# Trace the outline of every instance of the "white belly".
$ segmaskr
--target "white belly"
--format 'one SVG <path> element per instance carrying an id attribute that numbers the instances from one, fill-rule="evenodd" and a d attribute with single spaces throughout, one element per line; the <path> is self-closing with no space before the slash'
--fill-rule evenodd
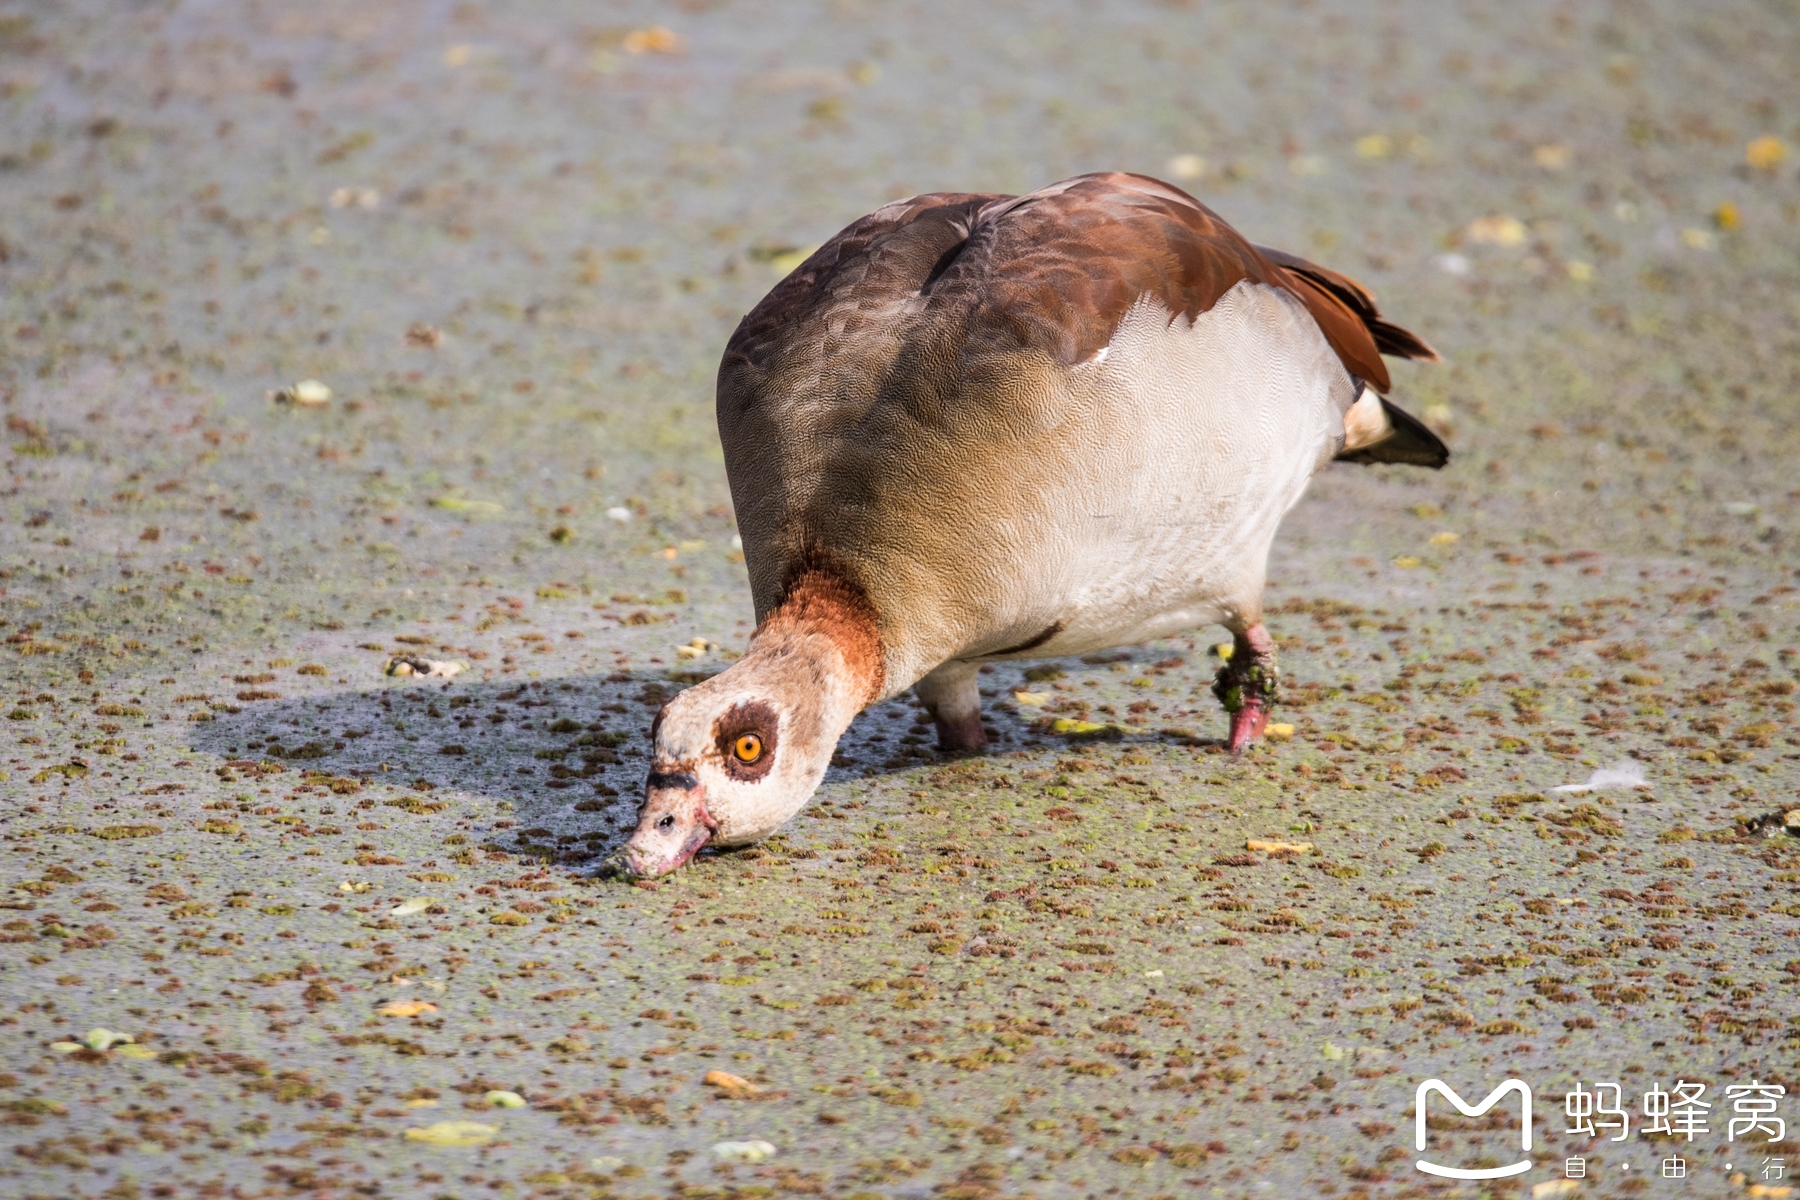
<path id="1" fill-rule="evenodd" d="M 1054 477 L 1041 477 L 1036 552 L 1000 628 L 958 657 L 993 656 L 1060 624 L 1060 632 L 1026 652 L 1032 657 L 1077 653 L 1147 640 L 1197 626 L 1259 615 L 1268 551 L 1282 516 L 1298 501 L 1311 477 L 1342 446 L 1344 412 L 1354 400 L 1353 383 L 1309 314 L 1286 291 L 1244 282 L 1190 325 L 1147 299 L 1130 310 L 1105 351 L 1069 372 L 1067 419 L 1052 433 Z"/>

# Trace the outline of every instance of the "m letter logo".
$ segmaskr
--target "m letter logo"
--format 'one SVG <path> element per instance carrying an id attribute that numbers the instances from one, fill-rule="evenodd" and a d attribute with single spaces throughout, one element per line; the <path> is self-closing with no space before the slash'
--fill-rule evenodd
<path id="1" fill-rule="evenodd" d="M 1421 1154 L 1427 1150 L 1427 1101 L 1432 1092 L 1438 1092 L 1464 1116 L 1477 1117 L 1485 1113 L 1509 1092 L 1517 1091 L 1521 1098 L 1521 1116 L 1520 1127 L 1522 1150 L 1529 1152 L 1532 1146 L 1532 1098 L 1530 1088 L 1521 1080 L 1509 1079 L 1493 1090 L 1479 1104 L 1470 1106 L 1457 1093 L 1440 1079 L 1430 1079 L 1420 1084 L 1415 1095 L 1416 1148 Z M 1521 1174 L 1532 1169 L 1533 1162 L 1528 1157 L 1507 1166 L 1482 1169 L 1467 1169 L 1441 1166 L 1421 1159 L 1415 1165 L 1420 1172 L 1453 1179 L 1495 1179 Z"/>

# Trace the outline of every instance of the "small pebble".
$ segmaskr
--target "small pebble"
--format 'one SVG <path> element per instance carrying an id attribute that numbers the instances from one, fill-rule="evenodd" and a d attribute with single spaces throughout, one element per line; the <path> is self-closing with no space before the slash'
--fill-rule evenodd
<path id="1" fill-rule="evenodd" d="M 275 403 L 310 408 L 324 408 L 329 406 L 332 396 L 332 390 L 322 382 L 312 379 L 298 381 L 290 387 L 270 392 L 268 397 Z"/>
<path id="2" fill-rule="evenodd" d="M 771 1143 L 761 1140 L 728 1141 L 715 1144 L 711 1149 L 715 1157 L 727 1162 L 750 1164 L 758 1164 L 766 1161 L 776 1153 L 776 1148 Z"/>
<path id="3" fill-rule="evenodd" d="M 451 678 L 467 670 L 466 663 L 444 660 L 433 660 L 411 655 L 397 655 L 389 658 L 384 666 L 384 674 L 395 677 L 413 676 Z"/>

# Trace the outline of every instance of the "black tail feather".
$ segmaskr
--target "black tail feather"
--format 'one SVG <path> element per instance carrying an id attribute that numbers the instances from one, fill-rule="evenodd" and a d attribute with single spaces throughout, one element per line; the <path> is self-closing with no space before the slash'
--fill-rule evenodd
<path id="1" fill-rule="evenodd" d="M 1415 360 L 1439 361 L 1439 354 L 1419 336 L 1406 329 L 1376 317 L 1367 317 L 1365 322 L 1375 340 L 1377 347 L 1383 354 Z"/>

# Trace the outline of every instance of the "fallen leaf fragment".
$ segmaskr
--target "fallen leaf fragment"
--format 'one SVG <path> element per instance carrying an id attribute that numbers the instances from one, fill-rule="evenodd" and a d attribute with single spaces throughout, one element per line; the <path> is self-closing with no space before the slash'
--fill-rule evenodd
<path id="1" fill-rule="evenodd" d="M 1531 1192 L 1532 1200 L 1542 1200 L 1546 1197 L 1562 1196 L 1576 1191 L 1580 1185 L 1579 1181 L 1574 1179 L 1552 1179 L 1533 1185 Z"/>
<path id="2" fill-rule="evenodd" d="M 48 1049 L 61 1054 L 66 1054 L 81 1050 L 85 1048 L 81 1043 L 69 1041 L 58 1041 L 50 1044 Z"/>
<path id="3" fill-rule="evenodd" d="M 1431 536 L 1430 543 L 1434 545 L 1450 545 L 1460 540 L 1460 535 L 1452 531 L 1441 531 Z"/>
<path id="4" fill-rule="evenodd" d="M 649 53 L 672 55 L 684 53 L 685 48 L 681 38 L 675 32 L 664 26 L 657 26 L 644 29 L 634 30 L 625 35 L 620 44 L 620 48 L 629 54 L 638 55 Z"/>
<path id="5" fill-rule="evenodd" d="M 1070 718 L 1058 718 L 1051 725 L 1051 731 L 1061 736 L 1082 737 L 1119 738 L 1131 731 L 1125 726 L 1114 723 L 1101 724 Z"/>
<path id="6" fill-rule="evenodd" d="M 390 910 L 390 916 L 409 916 L 424 912 L 436 902 L 433 898 L 423 897 L 407 900 Z"/>
<path id="7" fill-rule="evenodd" d="M 409 1018 L 428 1013 L 435 1013 L 439 1011 L 436 1005 L 429 1002 L 407 1000 L 409 1001 L 394 1001 L 379 1007 L 376 1011 L 380 1016 Z"/>
<path id="8" fill-rule="evenodd" d="M 134 1043 L 122 1045 L 115 1052 L 122 1057 L 138 1060 L 152 1060 L 158 1057 L 157 1052 L 149 1048 Z"/>
<path id="9" fill-rule="evenodd" d="M 1508 247 L 1524 245 L 1528 238 L 1528 230 L 1524 223 L 1517 218 L 1507 215 L 1492 215 L 1475 219 L 1467 225 L 1466 234 L 1471 242 Z"/>
<path id="10" fill-rule="evenodd" d="M 1245 848 L 1250 851 L 1278 854 L 1306 854 L 1314 851 L 1314 844 L 1310 842 L 1292 842 L 1257 839 L 1248 839 Z"/>
<path id="11" fill-rule="evenodd" d="M 95 1028 L 84 1034 L 81 1040 L 82 1044 L 89 1049 L 103 1052 L 120 1043 L 131 1043 L 136 1040 L 129 1035 L 112 1031 L 104 1028 Z"/>
<path id="12" fill-rule="evenodd" d="M 444 496 L 435 498 L 429 502 L 431 507 L 449 511 L 479 514 L 497 514 L 505 511 L 502 505 L 492 501 L 464 499 L 455 497 Z"/>
<path id="13" fill-rule="evenodd" d="M 1533 152 L 1533 160 L 1536 166 L 1549 170 L 1561 170 L 1568 166 L 1572 158 L 1572 149 L 1564 144 L 1547 144 L 1536 147 Z"/>
<path id="14" fill-rule="evenodd" d="M 334 189 L 329 198 L 331 208 L 340 209 L 353 206 L 365 209 L 373 209 L 380 206 L 380 192 L 375 188 L 364 186 L 345 186 Z"/>
<path id="15" fill-rule="evenodd" d="M 484 1094 L 483 1099 L 487 1104 L 499 1108 L 522 1108 L 527 1106 L 527 1101 L 517 1092 L 506 1090 L 490 1090 Z"/>
<path id="16" fill-rule="evenodd" d="M 384 674 L 395 677 L 413 676 L 451 678 L 468 669 L 465 663 L 446 660 L 432 660 L 412 655 L 396 655 L 388 659 L 384 666 Z"/>
<path id="17" fill-rule="evenodd" d="M 767 1141 L 758 1140 L 720 1142 L 710 1147 L 714 1156 L 726 1162 L 749 1164 L 758 1164 L 766 1161 L 775 1155 L 777 1148 Z"/>
<path id="18" fill-rule="evenodd" d="M 452 1120 L 435 1123 L 429 1126 L 409 1129 L 404 1133 L 408 1139 L 433 1145 L 453 1147 L 479 1145 L 486 1142 L 499 1132 L 498 1127 L 466 1120 Z"/>
<path id="19" fill-rule="evenodd" d="M 1746 146 L 1746 162 L 1751 168 L 1761 170 L 1772 170 L 1785 160 L 1788 150 L 1782 139 L 1774 135 L 1763 135 L 1752 140 Z"/>
<path id="20" fill-rule="evenodd" d="M 1041 706 L 1047 703 L 1049 699 L 1047 695 L 1020 690 L 1012 693 L 1014 700 L 1021 705 L 1034 706 Z"/>
<path id="21" fill-rule="evenodd" d="M 1272 741 L 1289 741 L 1294 737 L 1295 727 L 1292 723 L 1270 723 L 1265 727 L 1264 734 L 1265 738 Z"/>
<path id="22" fill-rule="evenodd" d="M 772 268 L 784 276 L 790 273 L 807 260 L 818 247 L 812 246 L 792 250 L 788 252 L 776 254 L 768 260 Z"/>
<path id="23" fill-rule="evenodd" d="M 1179 181 L 1188 182 L 1200 179 L 1205 175 L 1208 165 L 1206 159 L 1199 155 L 1190 153 L 1176 155 L 1169 159 L 1166 165 L 1169 174 Z"/>
<path id="24" fill-rule="evenodd" d="M 356 882 L 344 881 L 339 884 L 339 891 L 354 894 L 363 894 L 370 890 L 373 885 L 369 882 Z"/>
<path id="25" fill-rule="evenodd" d="M 703 1083 L 708 1086 L 738 1089 L 747 1088 L 751 1086 L 748 1081 L 743 1078 L 719 1069 L 712 1069 L 703 1078 Z"/>
<path id="26" fill-rule="evenodd" d="M 763 1090 L 742 1077 L 720 1070 L 715 1069 L 707 1073 L 702 1080 L 704 1084 L 717 1090 L 722 1098 L 735 1099 L 744 1099 L 756 1097 Z"/>
<path id="27" fill-rule="evenodd" d="M 1321 1052 L 1326 1059 L 1333 1061 L 1341 1061 L 1347 1057 L 1349 1051 L 1328 1040 L 1323 1045 Z"/>

